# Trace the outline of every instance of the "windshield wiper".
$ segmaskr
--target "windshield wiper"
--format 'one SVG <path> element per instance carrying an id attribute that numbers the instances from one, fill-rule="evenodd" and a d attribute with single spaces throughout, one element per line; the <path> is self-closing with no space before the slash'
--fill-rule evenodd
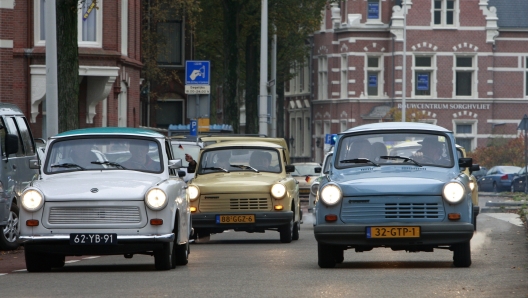
<path id="1" fill-rule="evenodd" d="M 219 170 L 223 171 L 227 173 L 228 173 L 230 172 L 226 169 L 221 167 L 205 167 L 201 169 L 204 170 Z"/>
<path id="2" fill-rule="evenodd" d="M 92 161 L 91 164 L 106 165 L 114 166 L 115 167 L 126 170 L 127 168 L 124 167 L 120 164 L 115 162 L 107 161 Z"/>
<path id="3" fill-rule="evenodd" d="M 370 163 L 374 165 L 375 166 L 379 167 L 380 165 L 374 162 L 367 158 L 356 158 L 352 159 L 340 160 L 340 163 Z"/>
<path id="4" fill-rule="evenodd" d="M 73 163 L 61 163 L 63 164 L 59 164 L 51 165 L 51 168 L 56 168 L 60 167 L 65 168 L 78 168 L 82 170 L 85 170 L 85 168 L 77 164 Z"/>
<path id="5" fill-rule="evenodd" d="M 413 159 L 407 157 L 399 156 L 380 156 L 381 159 L 386 159 L 390 160 L 401 159 L 405 162 L 410 161 L 414 163 L 416 165 L 420 167 L 422 167 L 422 165 L 421 164 L 417 162 Z"/>
<path id="6" fill-rule="evenodd" d="M 241 168 L 239 169 L 244 169 L 244 170 L 249 168 L 250 169 L 258 173 L 260 173 L 258 172 L 260 171 L 255 168 L 248 165 L 229 165 L 232 167 Z"/>

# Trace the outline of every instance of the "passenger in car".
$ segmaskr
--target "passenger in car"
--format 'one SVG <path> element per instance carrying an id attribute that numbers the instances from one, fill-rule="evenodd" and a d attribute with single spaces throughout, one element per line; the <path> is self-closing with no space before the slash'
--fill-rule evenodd
<path id="1" fill-rule="evenodd" d="M 347 151 L 346 159 L 364 158 L 371 159 L 372 151 L 372 146 L 369 141 L 365 140 L 355 140 L 351 145 L 348 152 Z"/>
<path id="2" fill-rule="evenodd" d="M 387 147 L 381 142 L 376 142 L 372 144 L 373 158 L 375 161 L 379 161 L 380 160 L 380 156 L 386 156 L 388 155 L 387 151 Z"/>
<path id="3" fill-rule="evenodd" d="M 250 160 L 250 166 L 258 170 L 265 171 L 271 170 L 270 169 L 271 160 L 272 156 L 269 152 L 260 151 L 256 151 L 252 153 Z"/>
<path id="4" fill-rule="evenodd" d="M 80 142 L 72 146 L 69 159 L 62 160 L 61 163 L 71 163 L 76 164 L 84 168 L 100 168 L 100 166 L 90 163 L 94 161 L 99 161 L 98 157 L 92 150 L 92 144 Z"/>
<path id="5" fill-rule="evenodd" d="M 129 148 L 130 154 L 131 152 L 131 157 L 126 161 L 121 164 L 124 167 L 128 169 L 134 169 L 154 171 L 160 171 L 160 163 L 154 160 L 148 156 L 149 146 L 148 142 L 142 141 L 136 141 L 130 143 Z"/>
<path id="6" fill-rule="evenodd" d="M 439 141 L 437 136 L 428 136 L 423 139 L 424 140 L 417 142 L 423 146 L 418 151 L 413 154 L 413 158 L 419 162 L 430 163 L 441 165 L 448 165 L 452 162 L 448 158 L 443 155 L 445 143 Z"/>

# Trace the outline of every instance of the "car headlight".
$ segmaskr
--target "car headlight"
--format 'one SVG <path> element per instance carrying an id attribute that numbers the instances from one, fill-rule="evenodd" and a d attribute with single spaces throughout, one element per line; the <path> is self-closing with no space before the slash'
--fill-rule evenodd
<path id="1" fill-rule="evenodd" d="M 196 200 L 199 196 L 200 192 L 198 187 L 194 185 L 190 185 L 188 188 L 189 199 L 192 201 Z"/>
<path id="2" fill-rule="evenodd" d="M 474 181 L 470 181 L 469 184 L 469 186 L 472 192 L 475 188 L 475 182 Z"/>
<path id="3" fill-rule="evenodd" d="M 319 191 L 319 187 L 320 183 L 316 181 L 317 182 L 314 182 L 311 186 L 310 190 L 312 195 L 316 196 L 317 194 L 318 189 Z"/>
<path id="4" fill-rule="evenodd" d="M 334 205 L 338 203 L 342 196 L 342 193 L 340 189 L 337 185 L 332 184 L 328 184 L 323 187 L 320 194 L 320 197 L 325 204 L 330 205 Z"/>
<path id="5" fill-rule="evenodd" d="M 164 208 L 167 204 L 168 200 L 167 201 L 167 196 L 163 190 L 156 188 L 149 190 L 147 194 L 146 193 L 145 201 L 148 207 L 153 210 L 160 210 Z"/>
<path id="6" fill-rule="evenodd" d="M 281 199 L 285 196 L 286 192 L 286 188 L 283 184 L 277 183 L 278 184 L 274 184 L 271 189 L 271 195 L 276 199 Z"/>
<path id="7" fill-rule="evenodd" d="M 461 184 L 457 182 L 450 182 L 446 184 L 445 184 L 443 188 L 443 192 L 442 193 L 444 198 L 450 203 L 458 203 L 463 199 L 465 192 L 464 186 Z"/>
<path id="8" fill-rule="evenodd" d="M 42 194 L 38 191 L 34 189 L 31 189 L 27 190 L 22 194 L 21 199 L 22 207 L 28 211 L 33 212 L 38 210 L 43 206 L 43 202 L 44 202 Z"/>

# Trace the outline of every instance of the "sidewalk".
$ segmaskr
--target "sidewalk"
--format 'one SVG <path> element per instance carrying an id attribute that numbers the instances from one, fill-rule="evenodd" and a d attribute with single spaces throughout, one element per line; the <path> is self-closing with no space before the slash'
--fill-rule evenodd
<path id="1" fill-rule="evenodd" d="M 499 193 L 483 192 L 479 192 L 479 197 L 480 213 L 515 213 L 519 214 L 528 231 L 528 200 L 515 201 L 513 198 L 517 193 L 503 192 Z M 481 203 L 484 199 L 485 204 Z"/>

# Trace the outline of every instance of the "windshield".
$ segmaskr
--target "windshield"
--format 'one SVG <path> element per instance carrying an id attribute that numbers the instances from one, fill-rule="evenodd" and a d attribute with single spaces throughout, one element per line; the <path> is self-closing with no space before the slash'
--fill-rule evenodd
<path id="1" fill-rule="evenodd" d="M 226 148 L 204 151 L 200 158 L 200 163 L 196 174 L 202 174 L 222 172 L 252 171 L 253 172 L 267 172 L 280 173 L 282 169 L 279 152 L 273 149 L 266 149 L 261 147 L 259 148 L 246 148 L 242 149 L 232 148 Z"/>
<path id="2" fill-rule="evenodd" d="M 174 142 L 174 140 L 171 144 L 174 157 L 174 159 L 182 159 L 182 166 L 184 167 L 188 167 L 188 163 L 185 159 L 185 154 L 189 154 L 192 158 L 196 160 L 198 157 L 200 149 L 200 146 L 194 143 L 194 144 L 185 143 L 179 142 Z"/>
<path id="3" fill-rule="evenodd" d="M 315 172 L 315 168 L 321 168 L 321 166 L 317 164 L 313 165 L 309 165 L 295 164 L 295 171 L 290 174 L 293 176 L 317 176 L 320 174 Z"/>
<path id="4" fill-rule="evenodd" d="M 336 168 L 342 168 L 358 166 L 380 166 L 386 164 L 411 164 L 417 166 L 434 165 L 432 166 L 452 167 L 454 158 L 448 138 L 443 135 L 439 135 L 420 133 L 380 133 L 382 134 L 360 135 L 345 135 L 340 139 L 336 162 Z"/>
<path id="5" fill-rule="evenodd" d="M 153 140 L 115 137 L 112 138 L 81 138 L 61 140 L 53 142 L 48 150 L 48 158 L 46 159 L 45 172 L 50 174 L 64 172 L 91 170 L 134 170 L 150 172 L 162 172 L 160 152 L 158 142 Z"/>

